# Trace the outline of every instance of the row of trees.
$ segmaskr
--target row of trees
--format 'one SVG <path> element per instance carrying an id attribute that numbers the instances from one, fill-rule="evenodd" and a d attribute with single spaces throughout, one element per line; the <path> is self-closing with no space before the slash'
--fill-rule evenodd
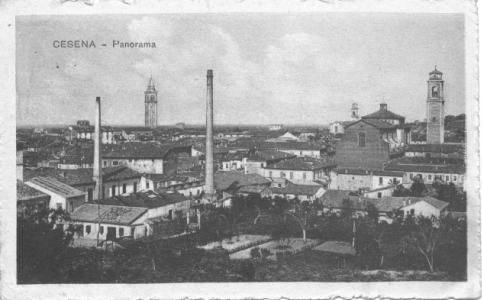
<path id="1" fill-rule="evenodd" d="M 435 178 L 432 187 L 435 193 L 430 193 L 426 186 L 422 177 L 420 176 L 413 177 L 413 181 L 409 189 L 406 188 L 401 184 L 395 181 L 393 184 L 395 188 L 392 196 L 397 197 L 406 197 L 410 196 L 415 197 L 421 197 L 430 195 L 442 201 L 448 202 L 450 205 L 450 209 L 454 211 L 466 211 L 467 197 L 466 192 L 462 192 L 458 190 L 456 185 L 452 182 L 448 183 L 443 182 L 440 178 Z"/>

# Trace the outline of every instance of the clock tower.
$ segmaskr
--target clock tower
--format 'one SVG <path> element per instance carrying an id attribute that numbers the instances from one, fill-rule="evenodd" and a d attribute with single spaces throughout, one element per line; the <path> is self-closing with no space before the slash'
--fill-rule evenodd
<path id="1" fill-rule="evenodd" d="M 442 79 L 443 72 L 438 71 L 435 66 L 435 70 L 429 73 L 428 87 L 427 108 L 427 144 L 439 144 L 444 143 L 444 91 L 443 87 L 445 82 Z"/>

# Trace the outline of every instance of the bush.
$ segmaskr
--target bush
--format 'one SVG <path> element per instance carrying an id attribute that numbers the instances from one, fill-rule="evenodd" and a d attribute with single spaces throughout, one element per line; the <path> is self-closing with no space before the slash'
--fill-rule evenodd
<path id="1" fill-rule="evenodd" d="M 261 258 L 264 259 L 265 259 L 271 255 L 271 251 L 270 250 L 266 248 L 262 248 L 260 251 Z"/>
<path id="2" fill-rule="evenodd" d="M 261 256 L 260 249 L 257 247 L 255 247 L 251 249 L 250 254 L 251 258 L 253 259 L 257 259 L 261 258 Z"/>
<path id="3" fill-rule="evenodd" d="M 253 262 L 248 260 L 243 260 L 240 265 L 239 272 L 240 275 L 247 281 L 251 281 L 254 279 L 255 273 L 255 267 Z"/>

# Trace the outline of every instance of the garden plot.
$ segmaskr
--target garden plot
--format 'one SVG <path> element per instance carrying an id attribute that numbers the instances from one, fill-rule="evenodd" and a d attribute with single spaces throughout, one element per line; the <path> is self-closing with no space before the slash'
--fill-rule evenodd
<path id="1" fill-rule="evenodd" d="M 228 239 L 225 239 L 221 241 L 215 242 L 210 243 L 206 245 L 197 247 L 206 250 L 210 250 L 218 248 L 224 248 L 229 252 L 233 252 L 237 249 L 241 250 L 247 247 L 258 245 L 262 243 L 270 241 L 270 236 L 256 235 L 238 235 L 240 236 L 235 236 Z"/>
<path id="2" fill-rule="evenodd" d="M 268 249 L 271 254 L 267 257 L 271 259 L 276 259 L 276 252 L 289 252 L 294 253 L 310 249 L 318 244 L 318 240 L 311 240 L 307 239 L 306 242 L 299 238 L 292 239 L 279 241 L 272 241 L 256 246 L 260 249 Z M 251 250 L 256 247 L 252 247 L 229 255 L 231 259 L 247 259 L 251 258 Z"/>

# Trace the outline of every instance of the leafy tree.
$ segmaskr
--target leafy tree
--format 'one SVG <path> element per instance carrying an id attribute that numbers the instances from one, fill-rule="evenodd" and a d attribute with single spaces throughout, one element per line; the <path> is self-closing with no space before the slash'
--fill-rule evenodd
<path id="1" fill-rule="evenodd" d="M 412 229 L 408 235 L 402 239 L 403 243 L 410 248 L 422 254 L 426 260 L 428 264 L 430 272 L 434 272 L 434 253 L 438 248 L 440 244 L 441 238 L 441 231 L 433 226 L 430 220 L 420 216 L 417 220 L 417 224 L 414 229 Z"/>
<path id="2" fill-rule="evenodd" d="M 274 214 L 282 217 L 286 223 L 286 214 L 285 212 L 290 208 L 290 204 L 286 198 L 282 198 L 277 196 L 272 200 L 272 204 L 271 208 Z"/>
<path id="3" fill-rule="evenodd" d="M 466 211 L 466 192 L 462 193 L 458 191 L 454 183 L 445 183 L 438 181 L 433 183 L 434 190 L 435 188 L 436 193 L 435 197 L 440 200 L 450 203 L 450 209 L 457 211 Z"/>
<path id="4" fill-rule="evenodd" d="M 302 230 L 303 234 L 303 240 L 306 241 L 306 231 L 313 228 L 314 224 L 315 212 L 313 208 L 313 204 L 308 201 L 297 201 L 292 205 L 291 209 L 286 211 L 286 214 L 295 220 L 299 225 Z"/>
<path id="5" fill-rule="evenodd" d="M 369 203 L 367 206 L 367 218 L 376 224 L 377 222 L 378 224 L 379 214 L 379 213 L 376 207 L 373 203 Z"/>
<path id="6" fill-rule="evenodd" d="M 411 195 L 411 191 L 410 190 L 405 188 L 402 184 L 398 184 L 395 188 L 392 195 L 394 197 L 406 197 Z"/>
<path id="7" fill-rule="evenodd" d="M 255 266 L 253 262 L 249 260 L 243 260 L 240 265 L 239 270 L 240 275 L 247 281 L 251 281 L 254 279 L 255 275 L 255 270 L 256 272 Z"/>
<path id="8" fill-rule="evenodd" d="M 423 196 L 427 191 L 427 189 L 421 176 L 415 176 L 413 180 L 413 182 L 410 188 L 410 189 L 412 196 L 419 197 Z"/>
<path id="9" fill-rule="evenodd" d="M 22 213 L 26 217 L 17 217 L 17 266 L 18 282 L 32 282 L 33 278 L 49 278 L 58 274 L 58 264 L 61 257 L 71 242 L 74 234 L 73 229 L 64 232 L 61 227 L 55 227 L 56 221 L 64 216 L 64 211 L 61 209 L 57 210 L 42 208 L 38 209 L 28 209 Z"/>

